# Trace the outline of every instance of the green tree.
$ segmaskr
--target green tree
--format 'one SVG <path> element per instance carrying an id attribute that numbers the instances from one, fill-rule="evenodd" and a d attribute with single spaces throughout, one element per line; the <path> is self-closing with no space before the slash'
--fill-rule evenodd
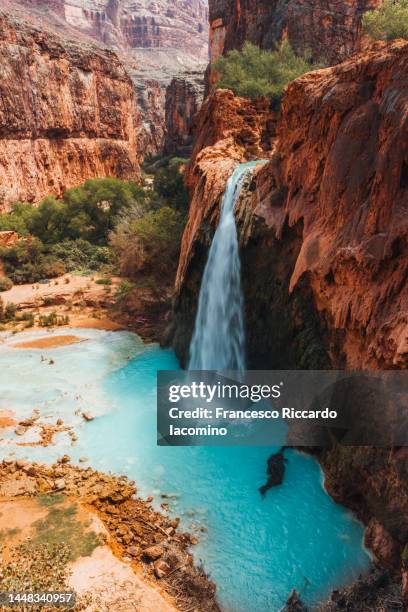
<path id="1" fill-rule="evenodd" d="M 230 89 L 236 94 L 248 98 L 267 97 L 278 100 L 282 97 L 285 88 L 288 83 L 305 73 L 319 68 L 319 65 L 312 62 L 310 54 L 306 53 L 302 56 L 295 54 L 287 39 L 274 51 L 262 50 L 251 43 L 246 42 L 242 51 L 236 50 L 231 51 L 225 56 L 218 58 L 214 65 L 215 69 L 221 75 L 216 87 Z"/>
<path id="2" fill-rule="evenodd" d="M 384 0 L 384 3 L 376 10 L 366 12 L 363 17 L 363 31 L 374 39 L 387 40 L 392 40 L 398 38 L 408 39 L 408 0 Z"/>

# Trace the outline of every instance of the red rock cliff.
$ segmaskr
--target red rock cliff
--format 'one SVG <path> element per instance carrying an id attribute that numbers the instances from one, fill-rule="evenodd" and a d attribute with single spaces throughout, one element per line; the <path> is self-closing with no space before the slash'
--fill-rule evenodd
<path id="1" fill-rule="evenodd" d="M 185 73 L 173 78 L 166 89 L 165 106 L 166 127 L 165 146 L 165 152 L 169 154 L 189 155 L 193 141 L 193 124 L 195 116 L 202 104 L 204 91 L 204 74 L 200 71 Z"/>
<path id="2" fill-rule="evenodd" d="M 64 189 L 79 184 L 89 177 L 102 176 L 116 176 L 128 179 L 139 177 L 139 167 L 136 152 L 139 121 L 132 84 L 123 67 L 114 53 L 71 43 L 0 13 L 0 45 L 2 77 L 0 83 L 0 209 L 17 200 L 36 202 L 48 193 L 60 195 Z"/>
<path id="3" fill-rule="evenodd" d="M 383 0 L 317 0 L 313 2 L 309 0 L 289 0 L 282 2 L 275 0 L 209 0 L 210 38 L 210 53 L 212 61 L 221 54 L 232 49 L 241 48 L 246 40 L 268 50 L 284 37 L 288 37 L 293 47 L 299 51 L 306 48 L 311 49 L 315 57 L 332 64 L 342 60 L 360 48 L 361 36 L 361 19 L 363 12 L 380 4 Z"/>
<path id="4" fill-rule="evenodd" d="M 269 368 L 408 368 L 408 90 L 407 86 L 408 42 L 398 41 L 386 45 L 379 42 L 373 49 L 334 67 L 305 75 L 289 86 L 284 98 L 271 160 L 259 168 L 237 206 L 249 367 Z M 174 347 L 185 360 L 194 323 L 199 286 L 209 244 L 218 218 L 218 207 L 227 177 L 236 163 L 254 156 L 241 133 L 247 122 L 245 104 L 229 92 L 218 91 L 207 100 L 200 116 L 201 133 L 194 154 L 188 181 L 193 192 L 190 214 L 183 240 L 176 290 Z M 318 454 L 324 468 L 328 491 L 336 500 L 354 509 L 368 526 L 366 540 L 380 561 L 397 569 L 408 537 L 408 478 L 406 449 L 334 447 Z"/>

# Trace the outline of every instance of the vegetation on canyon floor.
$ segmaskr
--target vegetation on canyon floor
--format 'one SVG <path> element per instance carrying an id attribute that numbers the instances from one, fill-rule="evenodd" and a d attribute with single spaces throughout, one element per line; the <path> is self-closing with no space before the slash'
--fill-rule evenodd
<path id="1" fill-rule="evenodd" d="M 242 51 L 232 50 L 225 56 L 218 58 L 214 65 L 220 77 L 216 87 L 230 89 L 236 94 L 248 98 L 269 97 L 278 101 L 282 96 L 285 88 L 288 83 L 305 73 L 319 68 L 320 66 L 312 61 L 311 55 L 308 51 L 301 55 L 296 55 L 287 39 L 274 51 L 263 50 L 249 42 L 245 43 Z"/>
<path id="2" fill-rule="evenodd" d="M 364 32 L 373 38 L 383 40 L 391 40 L 399 38 L 408 39 L 408 0 L 384 0 L 384 3 L 376 10 L 366 12 L 363 17 L 363 28 Z"/>
<path id="3" fill-rule="evenodd" d="M 142 272 L 147 275 L 168 274 L 174 273 L 188 200 L 183 181 L 182 169 L 183 159 L 166 159 L 156 168 L 152 184 L 138 184 L 111 178 L 100 178 L 86 181 L 83 185 L 66 191 L 61 200 L 52 196 L 46 197 L 37 207 L 24 203 L 15 203 L 10 213 L 0 214 L 0 230 L 11 230 L 18 233 L 20 239 L 12 245 L 0 248 L 0 256 L 6 276 L 0 279 L 0 292 L 11 288 L 12 284 L 33 283 L 74 271 L 104 271 L 111 273 L 119 272 L 131 278 Z"/>

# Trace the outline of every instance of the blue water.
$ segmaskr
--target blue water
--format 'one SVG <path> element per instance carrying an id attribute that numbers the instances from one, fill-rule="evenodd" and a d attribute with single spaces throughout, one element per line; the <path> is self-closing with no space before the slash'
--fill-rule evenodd
<path id="1" fill-rule="evenodd" d="M 200 542 L 193 549 L 196 561 L 202 559 L 206 570 L 217 583 L 219 600 L 224 610 L 231 612 L 279 612 L 293 587 L 302 592 L 304 601 L 312 606 L 328 596 L 332 588 L 351 581 L 369 567 L 370 559 L 362 545 L 363 531 L 361 525 L 344 509 L 333 502 L 323 490 L 320 467 L 312 458 L 294 451 L 289 451 L 284 485 L 269 491 L 262 500 L 257 488 L 263 484 L 267 458 L 272 448 L 176 448 L 156 446 L 156 404 L 155 389 L 157 369 L 175 369 L 179 366 L 173 353 L 153 345 L 145 346 L 132 333 L 74 330 L 88 340 L 80 344 L 47 351 L 17 350 L 0 344 L 0 409 L 12 409 L 24 416 L 37 406 L 45 418 L 54 421 L 57 416 L 63 416 L 65 422 L 76 424 L 79 440 L 73 447 L 65 433 L 58 436 L 54 447 L 17 447 L 12 437 L 6 435 L 0 444 L 3 455 L 25 456 L 32 460 L 51 461 L 66 451 L 74 460 L 85 454 L 93 467 L 117 473 L 125 473 L 135 480 L 141 495 L 154 495 L 157 506 L 162 502 L 161 493 L 176 493 L 178 498 L 169 502 L 173 514 L 181 517 L 183 526 L 197 532 Z M 87 424 L 75 415 L 78 406 L 100 416 Z M 40 354 L 54 359 L 54 366 L 41 361 Z"/>

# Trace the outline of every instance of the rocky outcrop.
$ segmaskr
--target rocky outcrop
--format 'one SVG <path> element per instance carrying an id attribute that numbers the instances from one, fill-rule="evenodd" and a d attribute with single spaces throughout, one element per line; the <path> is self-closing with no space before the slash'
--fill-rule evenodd
<path id="1" fill-rule="evenodd" d="M 204 94 L 204 81 L 203 72 L 198 71 L 190 73 L 185 73 L 172 79 L 166 90 L 165 109 L 166 125 L 165 152 L 169 154 L 188 155 L 191 151 L 193 140 L 193 120 L 202 103 Z"/>
<path id="2" fill-rule="evenodd" d="M 389 44 L 377 43 L 374 48 L 332 68 L 309 73 L 289 85 L 284 98 L 269 162 L 258 167 L 237 205 L 245 310 L 248 366 L 256 368 L 300 368 L 323 369 L 329 367 L 360 369 L 408 368 L 408 290 L 406 280 L 408 257 L 408 226 L 406 212 L 408 201 L 408 92 L 407 88 L 408 42 L 398 41 Z M 203 267 L 219 213 L 219 204 L 226 180 L 235 164 L 263 154 L 253 148 L 255 130 L 251 130 L 250 148 L 242 135 L 250 102 L 244 103 L 230 92 L 218 91 L 207 100 L 200 115 L 200 132 L 188 178 L 193 197 L 184 238 L 176 286 L 174 347 L 185 361 L 193 327 Z M 408 537 L 408 478 L 406 449 L 345 448 L 336 446 L 317 453 L 325 471 L 327 489 L 336 500 L 352 508 L 369 526 L 366 539 L 379 560 L 397 569 Z"/>
<path id="3" fill-rule="evenodd" d="M 0 45 L 2 77 L 0 84 L 0 208 L 4 209 L 16 200 L 36 202 L 47 194 L 59 195 L 67 188 L 79 184 L 89 177 L 104 176 L 115 176 L 125 179 L 137 178 L 139 174 L 137 154 L 137 135 L 140 124 L 132 83 L 116 55 L 112 52 L 72 43 L 0 13 Z"/>
<path id="4" fill-rule="evenodd" d="M 179 264 L 176 281 L 176 294 L 181 302 L 177 304 L 175 312 L 176 320 L 181 313 L 180 325 L 176 322 L 177 333 L 175 341 L 178 346 L 179 354 L 185 356 L 194 320 L 198 286 L 205 259 L 205 251 L 209 246 L 211 229 L 217 221 L 219 213 L 219 205 L 227 179 L 236 164 L 241 161 L 269 157 L 276 128 L 276 114 L 267 99 L 253 100 L 235 97 L 230 90 L 217 90 L 206 99 L 196 118 L 194 127 L 196 136 L 189 168 L 186 180 L 192 194 L 188 222 L 183 236 Z M 190 272 L 194 277 L 191 285 Z"/>
<path id="5" fill-rule="evenodd" d="M 270 49 L 284 37 L 288 38 L 294 49 L 298 51 L 309 49 L 313 52 L 314 57 L 330 64 L 340 61 L 361 48 L 361 19 L 363 12 L 380 4 L 383 0 L 319 0 L 312 2 L 305 0 L 290 0 L 283 2 L 276 0 L 209 0 L 210 38 L 210 56 L 213 61 L 220 55 L 232 49 L 241 48 L 246 40 L 266 49 Z"/>

